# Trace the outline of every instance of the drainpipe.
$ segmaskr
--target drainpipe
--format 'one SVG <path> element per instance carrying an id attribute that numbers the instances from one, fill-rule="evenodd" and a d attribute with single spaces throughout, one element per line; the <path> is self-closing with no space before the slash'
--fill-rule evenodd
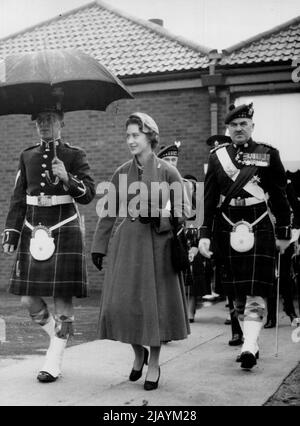
<path id="1" fill-rule="evenodd" d="M 211 50 L 208 55 L 209 63 L 209 75 L 202 75 L 202 85 L 207 86 L 208 90 L 209 97 L 210 103 L 210 111 L 211 131 L 211 135 L 218 134 L 218 113 L 217 90 L 217 86 L 222 85 L 223 81 L 223 76 L 215 72 L 216 66 L 218 62 L 222 57 L 221 53 L 216 50 Z"/>

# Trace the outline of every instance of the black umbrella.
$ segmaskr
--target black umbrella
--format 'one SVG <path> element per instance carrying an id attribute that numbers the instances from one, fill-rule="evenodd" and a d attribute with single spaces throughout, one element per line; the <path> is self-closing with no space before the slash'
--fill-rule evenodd
<path id="1" fill-rule="evenodd" d="M 79 50 L 75 49 L 60 49 L 58 50 L 44 50 L 28 53 L 23 53 L 11 55 L 0 61 L 0 115 L 17 114 L 28 114 L 35 115 L 48 107 L 54 107 L 65 112 L 81 110 L 97 110 L 104 111 L 111 102 L 124 98 L 134 98 L 122 82 L 95 59 Z M 56 147 L 53 143 L 54 157 L 56 157 Z"/>
<path id="2" fill-rule="evenodd" d="M 105 110 L 110 103 L 121 98 L 134 98 L 121 81 L 95 59 L 79 50 L 75 49 L 61 49 L 59 50 L 44 50 L 35 52 L 10 55 L 0 62 L 0 115 L 15 114 L 36 114 L 46 106 L 58 105 L 64 112 L 82 110 Z"/>

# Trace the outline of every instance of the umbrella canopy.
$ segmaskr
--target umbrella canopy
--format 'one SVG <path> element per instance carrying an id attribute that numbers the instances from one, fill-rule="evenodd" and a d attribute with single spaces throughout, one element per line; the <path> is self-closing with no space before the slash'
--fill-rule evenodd
<path id="1" fill-rule="evenodd" d="M 80 110 L 105 110 L 110 103 L 121 98 L 134 98 L 120 80 L 116 77 L 95 59 L 79 50 L 75 49 L 61 49 L 59 50 L 45 50 L 28 53 L 10 55 L 0 62 L 0 115 L 15 114 L 35 114 L 46 106 L 58 105 L 64 112 Z"/>

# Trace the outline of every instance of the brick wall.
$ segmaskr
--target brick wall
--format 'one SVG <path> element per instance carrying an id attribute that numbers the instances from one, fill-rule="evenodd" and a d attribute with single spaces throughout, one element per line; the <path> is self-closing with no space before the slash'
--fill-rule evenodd
<path id="1" fill-rule="evenodd" d="M 96 111 L 69 113 L 65 115 L 65 127 L 63 131 L 63 139 L 72 145 L 84 147 L 88 156 L 96 184 L 109 178 L 115 168 L 130 158 L 128 152 L 125 141 L 125 130 L 124 125 L 129 114 L 135 111 L 144 111 L 151 115 L 157 122 L 160 130 L 161 144 L 166 145 L 170 144 L 177 140 L 181 141 L 182 145 L 178 168 L 182 174 L 190 173 L 195 175 L 198 179 L 203 180 L 203 163 L 207 161 L 208 149 L 205 142 L 210 133 L 209 101 L 206 89 L 191 89 L 161 92 L 141 93 L 136 95 L 134 100 L 124 100 L 111 104 L 105 113 Z M 2 152 L 0 160 L 0 197 L 1 209 L 0 228 L 3 229 L 18 164 L 19 153 L 26 147 L 38 142 L 35 129 L 35 125 L 28 116 L 7 116 L 0 118 L 0 144 Z M 87 206 L 80 207 L 81 212 L 85 215 L 87 252 L 89 253 L 94 229 L 97 221 L 96 208 L 97 198 Z M 6 288 L 9 279 L 13 258 L 8 259 L 1 255 L 0 260 L 1 275 L 0 288 Z M 91 288 L 100 287 L 103 279 L 103 271 L 99 274 L 95 269 L 88 255 L 88 266 Z"/>

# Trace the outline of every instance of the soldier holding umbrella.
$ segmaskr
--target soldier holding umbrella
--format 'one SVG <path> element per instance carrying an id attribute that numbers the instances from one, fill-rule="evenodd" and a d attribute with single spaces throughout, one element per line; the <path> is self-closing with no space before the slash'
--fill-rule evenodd
<path id="1" fill-rule="evenodd" d="M 7 57 L 2 67 L 5 77 L 0 83 L 0 115 L 11 114 L 30 114 L 35 122 L 40 142 L 24 150 L 21 154 L 3 237 L 3 249 L 5 254 L 10 255 L 17 251 L 9 287 L 11 293 L 22 296 L 22 302 L 28 309 L 33 320 L 51 337 L 45 363 L 37 377 L 40 382 L 53 382 L 60 376 L 63 354 L 68 338 L 72 333 L 73 314 L 72 297 L 87 297 L 87 278 L 84 245 L 76 203 L 89 204 L 95 196 L 94 184 L 85 152 L 62 141 L 61 132 L 63 125 L 64 111 L 89 110 L 104 110 L 109 103 L 122 97 L 132 97 L 122 84 L 107 70 L 94 59 L 74 49 L 43 51 Z M 55 316 L 51 314 L 43 298 L 49 296 L 54 298 Z"/>
<path id="2" fill-rule="evenodd" d="M 72 325 L 74 317 L 72 302 L 72 296 L 87 297 L 87 278 L 84 245 L 81 233 L 78 214 L 74 201 L 81 204 L 88 204 L 95 196 L 94 184 L 90 174 L 90 168 L 84 151 L 62 142 L 60 133 L 63 122 L 63 113 L 55 108 L 45 108 L 35 117 L 40 143 L 24 150 L 21 154 L 13 193 L 6 222 L 3 239 L 3 249 L 5 254 L 13 254 L 19 245 L 9 287 L 11 293 L 22 296 L 21 302 L 28 310 L 33 321 L 40 325 L 50 335 L 50 343 L 45 363 L 37 377 L 40 382 L 54 382 L 60 374 L 63 354 L 68 338 L 72 333 Z M 55 316 L 50 313 L 44 300 L 44 296 L 54 296 Z M 54 144 L 58 157 L 54 157 Z"/>

